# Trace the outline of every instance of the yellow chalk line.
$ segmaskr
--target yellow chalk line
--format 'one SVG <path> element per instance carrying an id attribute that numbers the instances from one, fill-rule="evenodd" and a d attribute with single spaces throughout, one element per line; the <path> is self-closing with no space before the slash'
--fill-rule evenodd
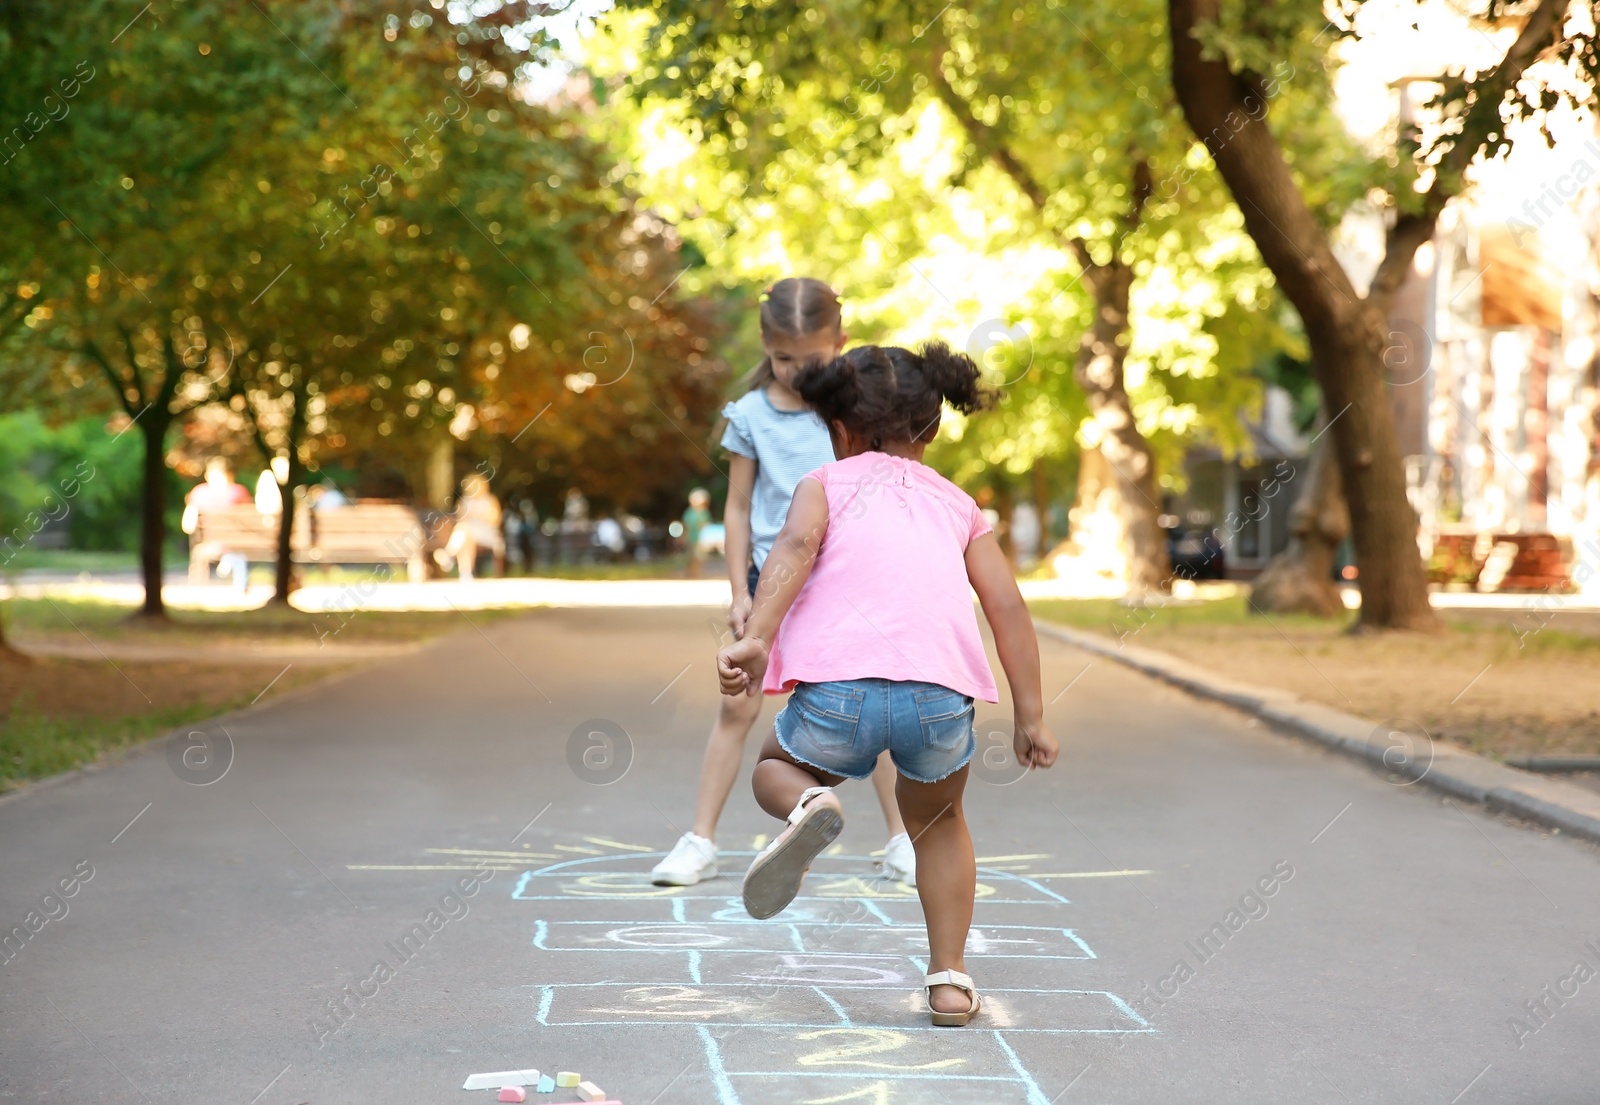
<path id="1" fill-rule="evenodd" d="M 602 838 L 589 836 L 582 838 L 589 843 L 631 852 L 644 853 L 653 853 L 661 849 L 624 843 Z"/>
<path id="2" fill-rule="evenodd" d="M 559 859 L 557 855 L 532 852 L 499 851 L 452 848 L 426 848 L 425 853 L 433 854 L 498 857 L 520 859 L 532 858 L 543 859 Z"/>

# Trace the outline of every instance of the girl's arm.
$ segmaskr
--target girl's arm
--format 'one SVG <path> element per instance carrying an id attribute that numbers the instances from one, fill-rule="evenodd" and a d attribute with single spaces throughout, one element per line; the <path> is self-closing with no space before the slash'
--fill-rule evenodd
<path id="1" fill-rule="evenodd" d="M 809 576 L 828 523 L 828 506 L 825 491 L 818 480 L 808 477 L 799 481 L 784 524 L 762 569 L 753 606 L 740 641 L 720 651 L 718 658 L 719 678 L 724 695 L 759 694 L 770 651 L 770 643 Z"/>
<path id="2" fill-rule="evenodd" d="M 1055 762 L 1060 747 L 1041 717 L 1043 709 L 1038 644 L 1031 618 L 1010 567 L 992 532 L 970 541 L 965 556 L 968 577 L 993 632 L 996 648 L 1009 684 L 1013 701 L 1015 726 L 1014 747 L 1019 763 L 1031 767 L 1049 767 Z"/>
<path id="3" fill-rule="evenodd" d="M 732 452 L 729 473 L 729 487 L 724 516 L 725 537 L 724 554 L 732 592 L 732 602 L 728 620 L 735 637 L 742 636 L 751 605 L 751 597 L 748 592 L 748 576 L 751 552 L 751 497 L 756 476 L 756 459 Z"/>

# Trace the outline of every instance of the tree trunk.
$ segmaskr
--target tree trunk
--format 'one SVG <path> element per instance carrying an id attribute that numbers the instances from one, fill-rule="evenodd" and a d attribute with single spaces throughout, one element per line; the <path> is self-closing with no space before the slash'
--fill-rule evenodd
<path id="1" fill-rule="evenodd" d="M 12 647 L 6 637 L 5 630 L 5 603 L 0 602 L 0 661 L 17 664 L 30 663 L 32 658 L 27 654 Z"/>
<path id="2" fill-rule="evenodd" d="M 1003 481 L 994 485 L 993 507 L 998 515 L 998 523 L 995 527 L 997 541 L 1008 562 L 1015 566 L 1016 556 L 1012 540 L 1012 516 L 1015 505 L 1015 495 L 1009 484 Z"/>
<path id="3" fill-rule="evenodd" d="M 1331 577 L 1339 545 L 1349 533 L 1349 516 L 1343 496 L 1331 436 L 1323 434 L 1310 457 L 1302 488 L 1292 507 L 1289 520 L 1290 540 L 1286 549 L 1274 558 L 1253 584 L 1248 609 L 1260 613 L 1301 613 L 1333 618 L 1345 612 L 1339 588 Z"/>
<path id="4" fill-rule="evenodd" d="M 291 474 L 289 484 L 280 486 L 282 505 L 276 538 L 276 548 L 273 597 L 269 600 L 271 605 L 287 606 L 293 583 L 292 537 L 297 508 L 295 493 L 297 486 L 293 470 L 295 466 L 291 462 Z"/>
<path id="5" fill-rule="evenodd" d="M 1362 601 L 1360 628 L 1440 629 L 1441 625 L 1429 602 L 1425 570 L 1417 541 L 1418 517 L 1408 498 L 1392 403 L 1387 392 L 1382 352 L 1388 341 L 1386 324 L 1371 310 L 1341 312 L 1348 320 L 1340 336 L 1312 334 L 1313 362 L 1327 408 L 1346 411 L 1330 428 L 1349 514 Z M 1353 349 L 1340 349 L 1339 337 L 1359 344 Z"/>
<path id="6" fill-rule="evenodd" d="M 1333 253 L 1328 237 L 1305 202 L 1275 137 L 1265 123 L 1266 109 L 1260 91 L 1231 72 L 1223 60 L 1204 57 L 1195 28 L 1216 21 L 1219 0 L 1169 0 L 1174 92 L 1192 129 L 1205 143 L 1236 201 L 1261 255 L 1301 317 L 1310 344 L 1314 372 L 1322 390 L 1350 515 L 1362 596 L 1360 628 L 1438 629 L 1440 624 L 1429 603 L 1425 573 L 1417 543 L 1417 517 L 1408 500 L 1393 410 L 1386 389 L 1382 355 L 1388 343 L 1385 302 L 1404 276 L 1396 271 L 1398 258 L 1408 267 L 1419 243 L 1431 237 L 1434 216 L 1423 225 L 1414 218 L 1391 231 L 1386 258 L 1370 300 L 1359 296 Z"/>
<path id="7" fill-rule="evenodd" d="M 1082 337 L 1074 375 L 1088 395 L 1091 416 L 1080 474 L 1078 503 L 1073 511 L 1090 529 L 1075 527 L 1068 541 L 1048 555 L 1087 553 L 1092 560 L 1123 563 L 1128 595 L 1136 599 L 1170 589 L 1169 565 L 1164 538 L 1159 529 L 1153 454 L 1135 422 L 1124 383 L 1123 366 L 1130 340 L 1129 297 L 1134 274 L 1121 255 L 1124 239 L 1138 229 L 1154 184 L 1148 160 L 1136 157 L 1130 173 L 1128 207 L 1110 246 L 1111 259 L 1104 265 L 1096 263 L 1085 239 L 1066 236 L 1063 244 L 1081 266 L 1083 283 L 1094 295 L 1094 321 Z M 930 39 L 930 74 L 935 92 L 964 128 L 970 140 L 1007 174 L 1042 217 L 1049 207 L 1049 194 L 993 125 L 985 122 L 952 84 L 941 63 L 949 47 L 936 33 Z M 1110 479 L 1086 475 L 1093 466 L 1088 454 L 1098 451 L 1113 475 Z M 1109 541 L 1116 549 L 1087 549 L 1075 540 L 1092 536 L 1095 542 Z"/>
<path id="8" fill-rule="evenodd" d="M 1041 459 L 1035 459 L 1031 469 L 1033 504 L 1039 520 L 1039 530 L 1038 551 L 1042 554 L 1049 545 L 1050 540 L 1049 527 L 1049 516 L 1051 505 L 1051 498 L 1048 474 L 1045 462 Z"/>
<path id="9" fill-rule="evenodd" d="M 445 433 L 433 443 L 428 452 L 425 464 L 424 484 L 427 508 L 443 512 L 449 510 L 456 487 L 454 463 L 455 459 L 454 438 Z"/>
<path id="10" fill-rule="evenodd" d="M 294 585 L 294 572 L 292 545 L 293 528 L 298 508 L 296 492 L 304 480 L 306 470 L 299 456 L 307 414 L 308 394 L 301 389 L 293 394 L 294 403 L 290 410 L 285 431 L 287 470 L 286 479 L 281 487 L 282 506 L 277 537 L 274 592 L 270 605 L 288 606 L 291 591 Z M 305 524 L 311 524 L 308 516 Z"/>
<path id="11" fill-rule="evenodd" d="M 139 429 L 144 442 L 143 474 L 141 492 L 141 524 L 140 551 L 141 571 L 144 588 L 144 600 L 139 612 L 141 617 L 162 618 L 167 617 L 163 597 L 163 581 L 167 471 L 165 459 L 165 442 L 172 419 L 168 413 L 152 405 L 140 420 Z"/>
<path id="12" fill-rule="evenodd" d="M 1094 321 L 1081 338 L 1074 376 L 1088 398 L 1090 417 L 1082 432 L 1085 442 L 1070 541 L 1093 565 L 1121 563 L 1130 599 L 1140 600 L 1170 589 L 1169 561 L 1159 525 L 1154 458 L 1147 441 L 1137 427 L 1125 385 L 1124 366 L 1129 339 L 1129 299 L 1133 277 L 1132 268 L 1119 259 L 1086 271 L 1084 281 L 1095 295 Z"/>

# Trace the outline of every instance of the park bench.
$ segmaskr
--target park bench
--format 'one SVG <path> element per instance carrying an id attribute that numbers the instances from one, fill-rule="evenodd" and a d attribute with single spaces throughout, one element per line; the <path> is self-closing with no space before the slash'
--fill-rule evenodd
<path id="1" fill-rule="evenodd" d="M 366 501 L 315 512 L 302 505 L 297 508 L 290 540 L 291 560 L 301 564 L 406 564 L 408 578 L 418 582 L 426 578 L 425 551 L 426 535 L 415 511 L 402 501 Z M 238 553 L 251 562 L 275 562 L 277 554 L 278 515 L 261 515 L 251 504 L 199 512 L 194 532 L 190 535 L 191 579 L 205 579 L 217 558 L 224 553 Z"/>
<path id="2" fill-rule="evenodd" d="M 189 535 L 190 551 L 190 582 L 202 582 L 209 576 L 212 565 L 225 553 L 236 553 L 253 562 L 276 561 L 279 515 L 262 515 L 252 503 L 205 510 L 198 512 L 193 532 Z M 303 508 L 297 511 L 291 535 L 291 553 L 304 550 L 309 542 L 308 512 Z"/>
<path id="3" fill-rule="evenodd" d="M 424 555 L 428 540 L 416 512 L 404 502 L 367 500 L 333 509 L 311 511 L 311 542 L 306 550 L 294 556 L 298 562 L 322 564 L 405 564 L 410 581 L 419 582 L 427 578 Z"/>
<path id="4" fill-rule="evenodd" d="M 1564 539 L 1548 533 L 1483 534 L 1460 532 L 1444 532 L 1435 539 L 1431 572 L 1436 582 L 1466 582 L 1479 591 L 1562 591 L 1569 585 L 1570 546 Z"/>

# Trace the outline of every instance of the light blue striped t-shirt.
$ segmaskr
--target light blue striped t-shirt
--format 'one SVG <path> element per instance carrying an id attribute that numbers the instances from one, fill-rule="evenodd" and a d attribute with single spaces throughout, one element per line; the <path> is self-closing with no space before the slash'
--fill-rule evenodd
<path id="1" fill-rule="evenodd" d="M 791 411 L 775 408 L 762 387 L 725 406 L 723 413 L 729 422 L 720 443 L 728 451 L 756 460 L 757 469 L 751 504 L 752 558 L 755 567 L 760 570 L 784 522 L 798 481 L 815 470 L 836 460 L 828 431 L 819 416 L 808 408 Z"/>

